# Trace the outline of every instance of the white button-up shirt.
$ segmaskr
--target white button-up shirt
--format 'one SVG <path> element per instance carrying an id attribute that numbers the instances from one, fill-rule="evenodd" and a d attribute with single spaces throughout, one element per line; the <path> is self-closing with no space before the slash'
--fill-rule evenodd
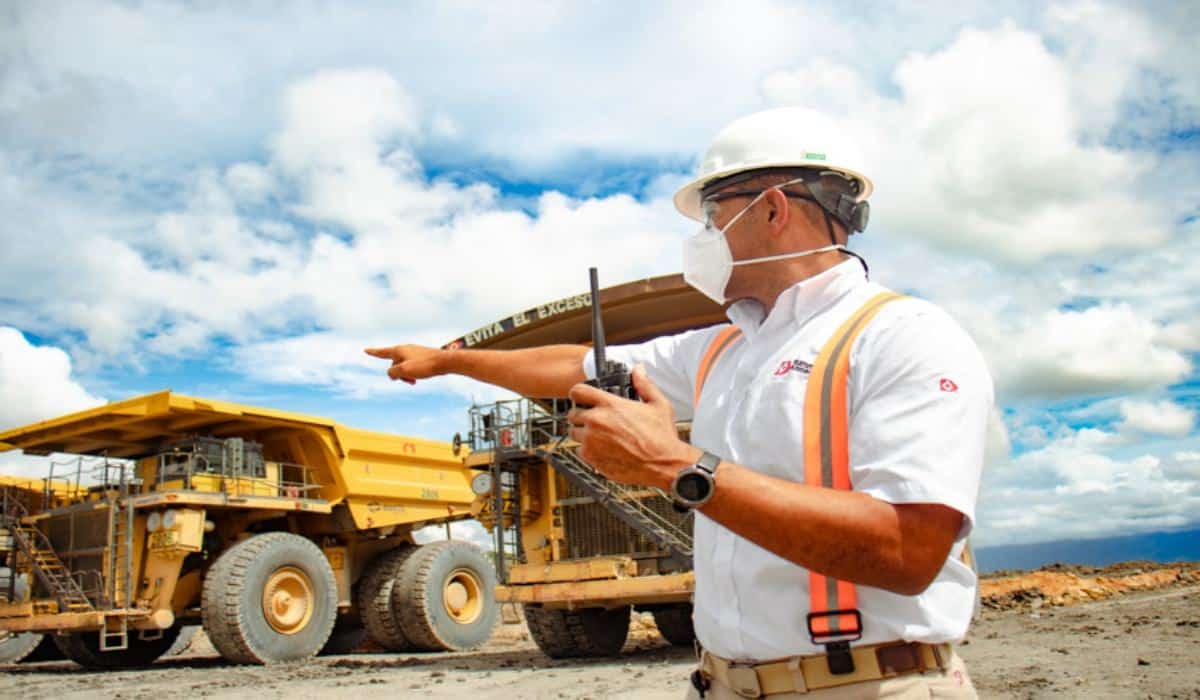
<path id="1" fill-rule="evenodd" d="M 908 297 L 888 304 L 860 334 L 851 349 L 848 394 L 851 481 L 854 489 L 890 503 L 939 503 L 964 515 L 964 524 L 949 556 L 931 586 L 914 597 L 858 585 L 858 600 L 863 622 L 862 644 L 901 640 L 935 643 L 960 640 L 968 628 L 977 594 L 975 574 L 958 558 L 973 523 L 994 386 L 974 341 L 947 314 L 928 302 Z M 692 419 L 691 443 L 728 460 L 782 480 L 805 482 L 803 412 L 809 367 L 839 325 L 884 287 L 868 281 L 858 261 L 850 259 L 781 293 L 770 315 L 755 301 L 740 301 L 727 312 L 745 336 L 729 348 L 710 371 L 699 406 L 693 410 L 695 380 L 701 357 L 723 325 L 660 338 L 638 345 L 611 347 L 610 358 L 633 366 L 640 363 L 673 404 L 678 420 Z M 697 636 L 706 649 L 725 658 L 758 661 L 825 651 L 811 642 L 805 621 L 810 605 L 807 570 L 776 555 L 697 512 L 694 535 L 695 598 L 694 620 Z M 593 378 L 594 360 L 589 352 L 583 368 Z"/>

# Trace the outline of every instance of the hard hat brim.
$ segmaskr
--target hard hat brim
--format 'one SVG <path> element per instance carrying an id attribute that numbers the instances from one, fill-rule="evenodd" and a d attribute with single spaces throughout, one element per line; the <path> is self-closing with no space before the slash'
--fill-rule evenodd
<path id="1" fill-rule="evenodd" d="M 855 201 L 865 201 L 873 191 L 873 184 L 870 179 L 858 172 L 844 167 L 833 165 L 820 161 L 799 162 L 794 160 L 771 162 L 761 162 L 750 164 L 741 164 L 704 174 L 681 187 L 672 197 L 676 209 L 686 217 L 703 223 L 705 217 L 701 200 L 701 192 L 706 185 L 720 179 L 741 173 L 756 170 L 783 167 L 810 168 L 839 172 L 862 182 L 862 189 Z"/>

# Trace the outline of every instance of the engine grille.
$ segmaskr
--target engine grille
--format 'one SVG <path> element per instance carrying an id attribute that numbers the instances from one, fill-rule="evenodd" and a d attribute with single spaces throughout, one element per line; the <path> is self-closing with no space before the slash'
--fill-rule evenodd
<path id="1" fill-rule="evenodd" d="M 66 513 L 48 519 L 42 523 L 42 527 L 59 558 L 75 578 L 87 595 L 95 602 L 103 591 L 103 573 L 109 534 L 109 512 L 106 507 L 92 510 L 83 510 Z"/>
<path id="2" fill-rule="evenodd" d="M 587 497 L 569 483 L 565 496 L 560 504 L 566 536 L 567 557 L 573 559 L 610 555 L 660 557 L 668 555 L 658 548 L 653 541 L 618 519 L 602 505 Z M 692 513 L 678 513 L 666 497 L 648 493 L 642 501 L 659 514 L 688 533 L 692 531 Z"/>

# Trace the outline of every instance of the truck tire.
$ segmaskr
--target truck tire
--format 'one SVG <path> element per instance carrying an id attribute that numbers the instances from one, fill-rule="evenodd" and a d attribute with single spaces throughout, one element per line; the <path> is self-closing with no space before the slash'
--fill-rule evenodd
<path id="1" fill-rule="evenodd" d="M 318 547 L 306 538 L 286 532 L 272 532 L 253 536 L 227 549 L 209 570 L 203 584 L 201 609 L 204 628 L 217 652 L 233 663 L 263 664 L 311 658 L 324 646 L 333 628 L 337 613 L 336 583 L 330 563 Z"/>
<path id="2" fill-rule="evenodd" d="M 662 637 L 672 645 L 689 647 L 693 646 L 695 638 L 692 616 L 692 605 L 687 603 L 658 607 L 652 609 L 652 615 Z"/>
<path id="3" fill-rule="evenodd" d="M 552 658 L 616 656 L 625 644 L 629 629 L 631 606 L 624 606 L 609 610 L 593 608 L 575 610 L 553 609 L 524 605 L 524 613 L 531 636 L 542 651 Z"/>
<path id="4" fill-rule="evenodd" d="M 329 638 L 323 648 L 318 652 L 318 656 L 326 656 L 350 654 L 357 650 L 367 639 L 367 632 L 364 626 L 358 622 L 344 622 L 339 621 L 335 626 Z"/>
<path id="5" fill-rule="evenodd" d="M 491 637 L 499 618 L 499 607 L 495 600 L 496 579 L 493 567 L 486 555 L 476 546 L 462 541 L 443 541 L 420 546 L 404 563 L 392 595 L 392 605 L 406 637 L 421 651 L 460 651 L 479 647 Z"/>
<path id="6" fill-rule="evenodd" d="M 404 561 L 417 549 L 408 543 L 378 555 L 368 566 L 357 587 L 357 602 L 358 610 L 368 637 L 387 650 L 397 652 L 411 651 L 415 648 L 402 630 L 392 602 L 394 588 Z"/>
<path id="7" fill-rule="evenodd" d="M 162 636 L 156 639 L 141 639 L 136 631 L 131 630 L 128 634 L 128 646 L 125 650 L 104 651 L 100 650 L 100 632 L 67 633 L 52 636 L 55 644 L 65 657 L 86 668 L 93 669 L 123 669 L 149 666 L 166 652 L 175 643 L 181 628 L 177 626 L 163 631 Z"/>
<path id="8" fill-rule="evenodd" d="M 30 632 L 20 633 L 0 632 L 0 664 L 14 664 L 20 662 L 30 655 L 43 639 L 43 634 Z"/>
<path id="9" fill-rule="evenodd" d="M 41 641 L 33 651 L 23 659 L 23 663 L 31 663 L 47 661 L 60 661 L 66 658 L 55 643 L 53 634 L 40 634 Z"/>

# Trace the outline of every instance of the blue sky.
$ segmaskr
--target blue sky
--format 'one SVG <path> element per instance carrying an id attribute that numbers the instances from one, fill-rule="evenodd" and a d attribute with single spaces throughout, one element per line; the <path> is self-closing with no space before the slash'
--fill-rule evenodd
<path id="1" fill-rule="evenodd" d="M 193 3 L 17 2 L 0 29 L 0 423 L 11 426 L 162 388 L 331 416 L 349 424 L 445 439 L 466 426 L 466 406 L 501 394 L 463 379 L 436 380 L 414 388 L 391 384 L 359 348 L 403 341 L 439 344 L 511 312 L 583 290 L 585 268 L 598 264 L 607 283 L 678 271 L 680 242 L 695 226 L 675 213 L 668 200 L 717 130 L 736 117 L 772 106 L 805 105 L 835 116 L 864 148 L 864 167 L 876 182 L 871 227 L 852 244 L 870 260 L 876 280 L 943 305 L 972 333 L 990 363 L 1000 398 L 976 536 L 985 545 L 1183 528 L 1200 524 L 1200 323 L 1195 314 L 1200 298 L 1200 94 L 1195 7 L 1182 4 L 935 2 L 909 8 L 758 0 L 749 2 L 581 3 Z M 23 458 L 0 454 L 0 466 L 31 469 Z"/>

